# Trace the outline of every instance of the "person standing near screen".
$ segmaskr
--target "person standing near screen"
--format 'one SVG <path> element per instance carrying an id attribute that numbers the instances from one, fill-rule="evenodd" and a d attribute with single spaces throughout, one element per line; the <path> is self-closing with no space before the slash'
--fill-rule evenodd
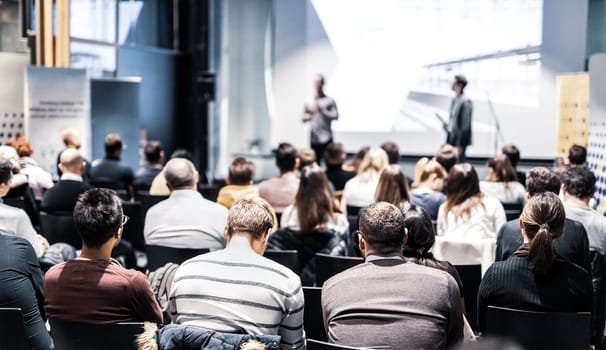
<path id="1" fill-rule="evenodd" d="M 464 90 L 467 84 L 467 79 L 461 75 L 455 75 L 452 87 L 456 94 L 455 98 L 452 100 L 450 108 L 450 119 L 447 128 L 448 133 L 446 143 L 456 147 L 458 152 L 459 162 L 466 162 L 466 149 L 472 142 L 472 130 L 471 126 L 472 122 L 472 111 L 473 107 L 472 102 L 468 97 L 464 95 Z"/>
<path id="2" fill-rule="evenodd" d="M 317 74 L 315 78 L 315 83 L 316 95 L 313 101 L 305 105 L 303 120 L 305 122 L 311 122 L 311 138 L 310 136 L 311 148 L 315 151 L 317 163 L 320 164 L 325 152 L 327 146 L 333 142 L 333 136 L 331 126 L 332 121 L 338 119 L 338 112 L 335 100 L 325 94 L 323 90 L 324 82 L 324 78 L 321 74 Z"/>

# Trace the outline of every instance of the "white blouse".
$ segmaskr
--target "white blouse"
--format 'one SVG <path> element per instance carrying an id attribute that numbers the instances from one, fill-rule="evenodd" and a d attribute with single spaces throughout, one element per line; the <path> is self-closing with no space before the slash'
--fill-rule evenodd
<path id="1" fill-rule="evenodd" d="M 484 196 L 481 201 L 483 205 L 478 205 L 471 210 L 469 217 L 461 218 L 455 218 L 454 210 L 449 211 L 448 215 L 444 215 L 445 202 L 440 206 L 438 214 L 437 227 L 437 234 L 451 238 L 466 240 L 471 240 L 489 238 L 496 238 L 496 235 L 501 226 L 506 222 L 506 217 L 504 209 L 500 201 L 495 198 Z"/>
<path id="2" fill-rule="evenodd" d="M 283 213 L 281 218 L 280 227 L 283 228 L 287 227 L 291 229 L 296 231 L 300 230 L 300 226 L 297 208 L 293 205 L 289 205 L 291 206 L 286 207 Z M 347 217 L 343 214 L 339 213 L 334 217 L 329 219 L 325 224 L 326 228 L 334 230 L 342 235 L 348 234 L 349 230 L 349 223 Z"/>
<path id="3" fill-rule="evenodd" d="M 526 190 L 522 184 L 516 181 L 508 182 L 502 182 L 480 181 L 480 187 L 481 191 L 487 196 L 493 197 L 499 200 L 503 203 L 517 203 L 524 204 L 526 197 Z"/>

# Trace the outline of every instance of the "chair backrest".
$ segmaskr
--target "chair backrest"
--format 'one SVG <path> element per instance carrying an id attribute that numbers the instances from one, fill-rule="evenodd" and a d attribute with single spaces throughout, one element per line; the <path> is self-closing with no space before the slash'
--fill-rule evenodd
<path id="1" fill-rule="evenodd" d="M 140 191 L 136 193 L 136 198 L 140 201 L 143 218 L 145 218 L 146 213 L 149 209 L 150 208 L 159 202 L 168 198 L 170 196 L 160 195 L 151 195 L 147 192 L 142 192 Z"/>
<path id="2" fill-rule="evenodd" d="M 297 250 L 266 250 L 263 256 L 282 265 L 287 267 L 297 274 L 300 274 L 300 269 Z"/>
<path id="3" fill-rule="evenodd" d="M 145 250 L 145 242 L 143 230 L 144 230 L 144 218 L 142 212 L 142 206 L 140 202 L 123 202 L 122 205 L 123 211 L 125 215 L 129 216 L 129 221 L 124 227 L 122 238 L 130 242 L 134 248 L 141 251 Z"/>
<path id="4" fill-rule="evenodd" d="M 477 302 L 479 286 L 482 278 L 482 271 L 480 263 L 473 265 L 454 265 L 461 279 L 464 291 L 465 313 L 468 321 L 473 330 L 478 330 L 477 309 Z"/>
<path id="5" fill-rule="evenodd" d="M 543 349 L 557 350 L 572 349 L 588 349 L 590 344 L 591 322 L 591 314 L 587 312 L 576 313 L 570 312 L 539 312 L 518 310 L 498 307 L 488 306 L 486 324 L 486 335 L 509 338 L 515 341 L 524 348 L 528 350 Z"/>
<path id="6" fill-rule="evenodd" d="M 322 289 L 319 287 L 303 287 L 304 298 L 305 302 L 304 311 L 304 326 L 306 337 L 318 340 L 324 341 L 328 340 L 324 326 L 321 299 L 321 293 Z"/>
<path id="7" fill-rule="evenodd" d="M 218 196 L 219 190 L 219 186 L 218 186 L 214 184 L 204 184 L 198 186 L 198 190 L 203 196 L 205 198 L 211 201 L 216 201 Z"/>
<path id="8" fill-rule="evenodd" d="M 364 350 L 364 348 L 353 347 L 335 344 L 330 343 L 313 339 L 307 339 L 307 350 Z"/>
<path id="9" fill-rule="evenodd" d="M 161 267 L 170 262 L 177 264 L 180 264 L 189 259 L 202 254 L 208 253 L 210 249 L 174 248 L 170 247 L 151 245 L 146 245 L 146 253 L 148 261 L 147 270 L 153 271 L 160 267 Z"/>
<path id="10" fill-rule="evenodd" d="M 523 204 L 521 203 L 502 203 L 503 207 L 505 211 L 506 217 L 508 221 L 513 220 L 519 218 L 522 212 L 523 208 Z"/>
<path id="11" fill-rule="evenodd" d="M 110 324 L 88 324 L 51 318 L 49 320 L 51 328 L 51 333 L 54 340 L 56 349 L 65 350 L 79 350 L 83 349 L 92 350 L 120 349 L 121 350 L 137 350 L 136 337 L 143 332 L 143 322 L 130 322 Z"/>
<path id="12" fill-rule="evenodd" d="M 25 200 L 23 196 L 19 196 L 17 197 L 7 197 L 3 198 L 3 203 L 10 206 L 21 209 L 25 209 Z"/>
<path id="13" fill-rule="evenodd" d="M 60 215 L 50 214 L 42 212 L 40 214 L 42 235 L 43 234 L 50 244 L 58 243 L 60 242 L 67 243 L 73 246 L 77 249 L 81 249 L 82 243 L 81 239 L 74 223 L 72 213 L 67 213 Z"/>
<path id="14" fill-rule="evenodd" d="M 365 208 L 363 207 L 361 207 L 348 205 L 346 207 L 347 215 L 350 216 L 359 216 L 360 212 Z"/>
<path id="15" fill-rule="evenodd" d="M 334 256 L 326 254 L 316 253 L 316 269 L 315 273 L 316 277 L 316 285 L 320 287 L 324 284 L 324 282 L 333 276 L 349 268 L 364 262 L 364 258 L 354 257 Z"/>
<path id="16" fill-rule="evenodd" d="M 0 308 L 0 350 L 30 350 L 30 345 L 27 336 L 26 337 L 24 322 L 22 312 L 20 308 Z"/>

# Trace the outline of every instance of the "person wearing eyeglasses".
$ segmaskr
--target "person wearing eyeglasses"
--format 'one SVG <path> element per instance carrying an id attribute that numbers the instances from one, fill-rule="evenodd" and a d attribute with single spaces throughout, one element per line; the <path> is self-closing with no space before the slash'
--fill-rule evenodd
<path id="1" fill-rule="evenodd" d="M 111 258 L 112 249 L 117 246 L 122 237 L 123 228 L 129 218 L 123 213 L 120 199 L 112 189 L 93 188 L 80 195 L 74 209 L 74 222 L 82 240 L 82 251 L 78 258 L 53 266 L 46 274 L 44 283 L 46 315 L 50 318 L 56 318 L 69 321 L 98 324 L 103 324 L 134 321 L 149 321 L 159 323 L 163 320 L 160 308 L 155 298 L 150 285 L 145 275 L 135 270 L 122 268 L 119 263 Z"/>

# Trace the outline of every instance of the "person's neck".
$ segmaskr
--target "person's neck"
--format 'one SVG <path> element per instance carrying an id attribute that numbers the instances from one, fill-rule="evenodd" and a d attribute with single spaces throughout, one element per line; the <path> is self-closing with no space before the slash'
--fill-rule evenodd
<path id="1" fill-rule="evenodd" d="M 95 260 L 104 260 L 111 261 L 111 252 L 114 244 L 108 244 L 109 242 L 98 248 L 93 248 L 83 245 L 81 253 L 79 257 L 80 259 Z"/>
<path id="2" fill-rule="evenodd" d="M 399 250 L 383 251 L 376 250 L 372 248 L 368 248 L 365 253 L 365 258 L 366 258 L 371 255 L 384 255 L 382 256 L 390 255 L 394 255 L 401 254 L 401 249 Z"/>
<path id="3" fill-rule="evenodd" d="M 327 170 L 342 170 L 342 163 L 340 164 L 331 164 L 327 163 Z"/>
<path id="4" fill-rule="evenodd" d="M 296 177 L 296 175 L 293 169 L 292 171 L 290 171 L 282 172 L 280 175 L 281 178 L 290 177 Z"/>
<path id="5" fill-rule="evenodd" d="M 569 195 L 565 195 L 565 202 L 569 203 L 585 208 L 589 208 L 589 206 L 590 198 L 584 199 L 583 199 Z"/>
<path id="6" fill-rule="evenodd" d="M 323 90 L 321 88 L 318 92 L 317 90 L 317 96 L 320 97 L 324 97 L 326 96 Z"/>
<path id="7" fill-rule="evenodd" d="M 244 250 L 251 250 L 260 255 L 262 255 L 261 251 L 263 251 L 262 247 L 263 243 L 261 241 L 253 239 L 251 235 L 246 233 L 240 233 L 234 232 L 231 236 L 228 243 L 227 242 L 227 247 L 231 249 Z"/>
<path id="8" fill-rule="evenodd" d="M 120 160 L 120 155 L 114 154 L 106 154 L 105 158 L 107 159 L 116 160 Z"/>

